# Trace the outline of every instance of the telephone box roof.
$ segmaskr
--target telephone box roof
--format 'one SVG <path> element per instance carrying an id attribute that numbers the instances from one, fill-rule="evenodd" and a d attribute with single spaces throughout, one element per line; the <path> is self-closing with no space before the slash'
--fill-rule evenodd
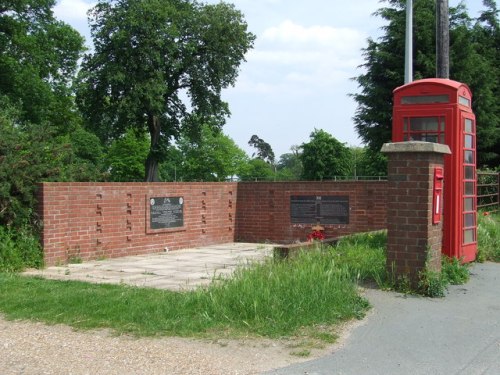
<path id="1" fill-rule="evenodd" d="M 404 85 L 397 88 L 392 92 L 396 93 L 402 89 L 407 89 L 411 87 L 424 84 L 440 86 L 443 86 L 457 90 L 462 87 L 466 87 L 469 92 L 471 92 L 469 88 L 466 84 L 456 81 L 448 79 L 438 78 L 429 78 L 427 79 L 423 79 L 414 81 Z"/>

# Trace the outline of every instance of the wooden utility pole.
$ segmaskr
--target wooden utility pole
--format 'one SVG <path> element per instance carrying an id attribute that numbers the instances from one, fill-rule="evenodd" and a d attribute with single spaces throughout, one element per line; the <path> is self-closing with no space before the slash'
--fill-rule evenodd
<path id="1" fill-rule="evenodd" d="M 436 0 L 436 77 L 448 79 L 449 77 L 450 64 L 449 59 L 449 4 L 448 0 Z"/>

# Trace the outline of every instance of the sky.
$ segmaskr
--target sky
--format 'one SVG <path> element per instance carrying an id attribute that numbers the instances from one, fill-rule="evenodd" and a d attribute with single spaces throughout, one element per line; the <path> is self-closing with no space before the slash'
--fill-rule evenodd
<path id="1" fill-rule="evenodd" d="M 384 21 L 372 14 L 385 4 L 377 0 L 226 0 L 232 3 L 244 14 L 249 29 L 257 38 L 253 48 L 246 56 L 247 61 L 242 63 L 236 85 L 223 91 L 223 99 L 228 102 L 231 113 L 223 131 L 250 155 L 255 151 L 247 144 L 253 134 L 257 135 L 271 145 L 277 158 L 281 155 L 289 152 L 292 146 L 308 142 L 314 129 L 323 129 L 348 146 L 362 146 L 357 136 L 352 119 L 356 110 L 356 102 L 348 95 L 358 92 L 357 84 L 351 80 L 364 72 L 359 67 L 363 62 L 362 49 L 366 47 L 368 38 L 378 39 Z M 71 25 L 85 37 L 87 46 L 91 47 L 91 40 L 86 13 L 96 2 L 89 0 L 58 0 L 54 11 L 55 17 Z M 480 0 L 465 0 L 470 16 L 475 17 L 482 8 Z M 455 6 L 460 0 L 449 0 L 450 6 Z M 206 3 L 217 3 L 219 0 L 205 0 Z"/>

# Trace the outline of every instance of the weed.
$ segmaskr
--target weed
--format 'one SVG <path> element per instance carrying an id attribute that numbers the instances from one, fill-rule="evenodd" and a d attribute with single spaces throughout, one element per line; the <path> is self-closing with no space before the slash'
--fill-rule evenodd
<path id="1" fill-rule="evenodd" d="M 500 213 L 484 215 L 486 214 L 483 212 L 478 212 L 478 219 L 477 235 L 478 239 L 478 253 L 477 260 L 480 262 L 489 261 L 500 262 Z"/>
<path id="2" fill-rule="evenodd" d="M 32 232 L 26 227 L 22 227 L 14 230 L 9 227 L 0 226 L 0 271 L 9 272 L 18 272 L 23 270 L 26 268 L 39 268 L 43 266 L 43 255 L 41 247 L 38 240 Z"/>
<path id="3" fill-rule="evenodd" d="M 426 267 L 427 268 L 420 272 L 419 277 L 418 288 L 418 292 L 426 296 L 431 297 L 444 297 L 447 285 L 448 284 L 446 279 L 441 272 L 438 272 L 430 270 Z"/>
<path id="4" fill-rule="evenodd" d="M 443 276 L 447 282 L 453 285 L 460 285 L 465 284 L 469 280 L 470 274 L 469 269 L 467 265 L 462 263 L 459 259 L 453 258 L 443 257 L 442 262 L 442 270 Z"/>
<path id="5" fill-rule="evenodd" d="M 290 352 L 290 356 L 291 355 L 299 357 L 306 357 L 310 356 L 311 352 L 310 350 L 306 349 L 301 349 L 303 350 L 294 351 Z"/>

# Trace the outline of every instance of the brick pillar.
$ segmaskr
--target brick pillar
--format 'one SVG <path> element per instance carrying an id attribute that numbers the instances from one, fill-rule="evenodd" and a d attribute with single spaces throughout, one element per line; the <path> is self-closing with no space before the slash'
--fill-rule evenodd
<path id="1" fill-rule="evenodd" d="M 397 280 L 407 277 L 414 288 L 418 283 L 420 271 L 427 269 L 440 272 L 441 268 L 442 218 L 440 223 L 432 224 L 433 203 L 434 167 L 444 167 L 444 155 L 451 153 L 448 146 L 435 143 L 413 142 L 387 143 L 382 148 L 382 152 L 388 155 L 388 192 L 387 219 L 388 237 L 386 266 L 389 273 L 394 274 Z M 441 199 L 441 213 L 443 199 Z"/>

